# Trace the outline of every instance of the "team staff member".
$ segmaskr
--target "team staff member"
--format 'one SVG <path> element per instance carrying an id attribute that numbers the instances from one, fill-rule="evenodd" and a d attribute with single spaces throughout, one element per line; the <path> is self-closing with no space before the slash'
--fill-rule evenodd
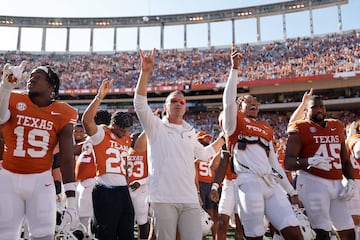
<path id="1" fill-rule="evenodd" d="M 347 200 L 351 199 L 354 193 L 354 173 L 345 144 L 344 127 L 340 121 L 335 119 L 325 118 L 326 111 L 323 102 L 319 96 L 313 95 L 308 100 L 306 104 L 306 119 L 293 122 L 289 124 L 288 129 L 289 136 L 286 148 L 285 163 L 285 168 L 289 170 L 300 170 L 298 176 L 296 183 L 300 199 L 303 204 L 312 227 L 316 233 L 316 240 L 330 239 L 330 232 L 333 226 L 342 240 L 346 240 L 355 239 L 354 224 L 347 206 Z M 343 187 L 341 182 L 344 175 L 348 180 L 346 187 Z"/>
<path id="2" fill-rule="evenodd" d="M 299 223 L 283 190 L 287 192 L 291 198 L 291 202 L 299 203 L 296 192 L 286 177 L 285 173 L 279 163 L 274 150 L 272 141 L 273 137 L 273 132 L 270 126 L 265 122 L 257 120 L 259 109 L 259 105 L 254 96 L 249 95 L 245 95 L 238 98 L 238 102 L 236 101 L 237 89 L 237 74 L 241 59 L 240 53 L 233 45 L 231 53 L 232 68 L 224 90 L 223 100 L 224 112 L 222 125 L 229 142 L 228 147 L 232 153 L 233 157 L 235 171 L 237 175 L 236 184 L 236 188 L 239 213 L 244 229 L 244 234 L 246 239 L 262 239 L 265 233 L 264 222 L 263 223 L 264 215 L 273 224 L 276 229 L 279 229 L 284 238 L 290 240 L 303 239 L 301 231 L 299 227 Z"/>
<path id="3" fill-rule="evenodd" d="M 54 182 L 51 171 L 53 160 L 53 150 L 59 142 L 61 169 L 68 207 L 63 216 L 63 222 L 75 228 L 78 223 L 78 217 L 75 207 L 75 192 L 73 150 L 73 127 L 77 119 L 77 111 L 66 103 L 55 100 L 59 89 L 60 81 L 57 75 L 50 67 L 44 66 L 36 67 L 30 74 L 27 84 L 27 92 L 21 93 L 11 92 L 17 82 L 21 81 L 25 64 L 23 63 L 19 66 L 11 66 L 7 64 L 4 67 L 2 81 L 0 85 L 0 124 L 3 124 L 3 132 L 5 148 L 3 156 L 3 167 L 0 171 L 0 239 L 17 239 L 23 219 L 27 219 L 32 239 L 52 240 L 55 231 L 56 219 L 56 202 Z"/>
<path id="4" fill-rule="evenodd" d="M 132 116 L 128 113 L 118 111 L 112 114 L 111 121 L 109 126 L 101 125 L 96 125 L 94 118 L 97 112 L 101 102 L 111 88 L 113 80 L 103 80 L 96 96 L 85 111 L 82 118 L 82 122 L 87 134 L 90 136 L 95 154 L 98 175 L 96 178 L 96 183 L 93 189 L 92 195 L 93 199 L 94 221 L 92 225 L 96 238 L 100 240 L 125 239 L 133 239 L 134 235 L 133 231 L 134 225 L 134 211 L 127 184 L 126 173 L 126 157 L 131 144 L 129 132 L 133 123 Z"/>
<path id="5" fill-rule="evenodd" d="M 155 48 L 149 55 L 140 50 L 141 66 L 141 70 L 135 91 L 134 102 L 134 107 L 143 128 L 147 136 L 149 173 L 148 179 L 149 199 L 152 208 L 154 212 L 155 224 L 155 232 L 158 240 L 170 240 L 176 238 L 176 229 L 178 228 L 181 239 L 201 239 L 202 233 L 200 214 L 200 208 L 197 191 L 195 184 L 195 171 L 194 158 L 208 159 L 219 150 L 224 143 L 223 139 L 219 138 L 206 148 L 197 141 L 194 128 L 184 121 L 183 117 L 186 111 L 186 100 L 182 92 L 176 91 L 169 94 L 164 104 L 165 116 L 161 119 L 155 116 L 149 106 L 146 98 L 148 81 L 153 70 L 156 51 Z"/>

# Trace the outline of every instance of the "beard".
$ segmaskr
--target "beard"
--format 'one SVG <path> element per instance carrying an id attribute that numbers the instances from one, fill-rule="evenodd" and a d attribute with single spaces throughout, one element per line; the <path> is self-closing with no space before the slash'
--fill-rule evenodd
<path id="1" fill-rule="evenodd" d="M 30 92 L 29 90 L 28 94 L 30 98 L 39 97 L 41 94 L 38 92 L 31 92 L 33 91 Z"/>
<path id="2" fill-rule="evenodd" d="M 319 114 L 312 115 L 310 118 L 311 120 L 317 123 L 319 123 L 323 121 L 324 121 L 325 117 L 326 116 L 322 113 L 317 113 Z"/>

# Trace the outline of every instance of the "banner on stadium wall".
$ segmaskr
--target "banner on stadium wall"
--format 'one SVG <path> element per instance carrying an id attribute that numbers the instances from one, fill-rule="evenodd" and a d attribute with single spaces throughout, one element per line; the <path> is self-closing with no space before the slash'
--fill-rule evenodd
<path id="1" fill-rule="evenodd" d="M 334 74 L 333 77 L 336 78 L 341 78 L 354 77 L 356 76 L 356 72 L 354 71 L 350 72 L 339 72 Z"/>
<path id="2" fill-rule="evenodd" d="M 166 86 L 148 87 L 147 90 L 149 92 L 167 92 L 167 91 L 171 92 L 177 90 L 182 90 L 184 89 L 183 85 L 179 85 L 175 86 Z M 67 95 L 76 94 L 96 94 L 98 90 L 96 89 L 70 89 L 66 90 L 60 90 L 59 93 L 62 94 L 69 94 Z M 134 93 L 135 89 L 136 88 L 112 88 L 114 89 L 110 89 L 109 93 Z"/>
<path id="3" fill-rule="evenodd" d="M 353 72 L 344 72 L 332 74 L 328 74 L 313 76 L 308 76 L 291 78 L 279 79 L 256 80 L 252 81 L 242 80 L 237 83 L 238 87 L 244 87 L 260 85 L 271 85 L 279 83 L 285 83 L 309 81 L 315 81 L 332 79 L 337 78 L 346 78 L 351 77 L 360 76 L 360 72 L 351 71 Z M 158 86 L 148 87 L 147 90 L 149 92 L 171 92 L 177 90 L 183 91 L 184 90 L 186 91 L 206 89 L 221 89 L 225 87 L 226 82 L 220 82 L 222 83 L 208 84 L 180 85 L 164 86 Z M 98 90 L 96 89 L 70 89 L 68 90 L 60 90 L 59 93 L 62 94 L 74 95 L 79 94 L 96 94 Z M 113 88 L 115 89 L 110 89 L 110 93 L 124 93 L 133 94 L 136 88 Z"/>

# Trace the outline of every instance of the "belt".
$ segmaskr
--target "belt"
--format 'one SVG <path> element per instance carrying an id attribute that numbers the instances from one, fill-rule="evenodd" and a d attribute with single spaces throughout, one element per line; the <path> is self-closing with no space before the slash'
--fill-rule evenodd
<path id="1" fill-rule="evenodd" d="M 126 189 L 129 187 L 125 185 L 126 186 L 119 186 L 107 185 L 102 183 L 98 183 L 97 181 L 96 186 L 98 186 L 103 188 L 112 189 L 122 189 L 122 188 Z"/>

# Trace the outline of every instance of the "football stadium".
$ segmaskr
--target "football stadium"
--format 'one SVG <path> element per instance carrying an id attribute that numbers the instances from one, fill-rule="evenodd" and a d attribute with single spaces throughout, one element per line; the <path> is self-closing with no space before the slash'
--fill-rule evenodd
<path id="1" fill-rule="evenodd" d="M 347 15 L 348 9 L 360 7 L 357 0 L 311 0 L 263 1 L 256 5 L 246 5 L 233 8 L 191 11 L 186 12 L 170 11 L 166 14 L 155 13 L 156 6 L 149 0 L 145 13 L 132 16 L 83 17 L 37 16 L 0 15 L 0 35 L 9 41 L 0 40 L 0 73 L 5 76 L 5 65 L 18 66 L 25 60 L 26 64 L 22 77 L 29 80 L 37 66 L 50 66 L 61 80 L 57 100 L 67 103 L 78 111 L 77 123 L 81 125 L 81 120 L 89 105 L 95 98 L 101 99 L 98 108 L 107 110 L 111 114 L 118 112 L 129 113 L 134 120 L 128 134 L 144 130 L 134 107 L 134 97 L 142 63 L 139 51 L 149 54 L 156 47 L 154 68 L 147 82 L 147 100 L 152 111 L 164 112 L 164 104 L 171 92 L 180 91 L 186 99 L 186 112 L 183 119 L 194 127 L 196 132 L 204 131 L 214 140 L 221 136 L 222 131 L 218 118 L 223 109 L 223 95 L 233 64 L 231 53 L 234 47 L 242 57 L 237 73 L 236 96 L 254 95 L 259 105 L 258 120 L 266 122 L 273 130 L 275 151 L 279 156 L 288 138 L 288 125 L 290 117 L 303 100 L 305 93 L 313 89 L 313 94 L 319 96 L 326 107 L 326 117 L 340 120 L 345 127 L 358 120 L 360 115 L 360 18 Z M 99 90 L 104 79 L 113 80 L 112 85 L 105 98 L 99 98 Z M 234 220 L 232 215 L 226 239 L 237 239 Z M 57 239 L 91 239 L 71 233 L 58 235 Z M 15 92 L 26 92 L 28 82 L 20 81 L 15 88 Z M 331 239 L 341 239 L 332 228 Z M 266 229 L 266 239 L 271 239 L 270 227 Z M 204 239 L 213 239 L 212 234 L 209 229 Z M 138 236 L 138 227 L 135 225 L 135 236 Z M 321 29 L 325 21 L 327 29 Z M 277 37 L 271 36 L 272 32 L 277 33 Z M 347 24 L 350 20 L 357 24 Z M 325 10 L 331 13 L 324 15 Z"/>

